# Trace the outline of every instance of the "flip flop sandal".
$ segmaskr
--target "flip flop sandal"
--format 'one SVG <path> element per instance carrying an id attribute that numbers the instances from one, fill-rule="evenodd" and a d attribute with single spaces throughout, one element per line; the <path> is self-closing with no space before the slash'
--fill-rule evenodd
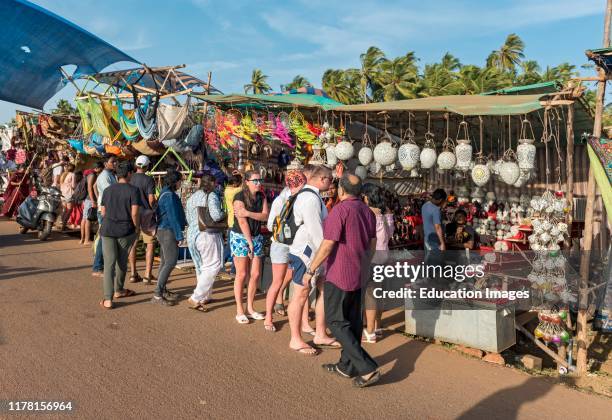
<path id="1" fill-rule="evenodd" d="M 240 324 L 248 324 L 250 323 L 249 319 L 246 315 L 242 314 L 244 315 L 236 315 L 235 320 Z"/>
<path id="2" fill-rule="evenodd" d="M 342 349 L 342 345 L 336 340 L 335 340 L 330 343 L 326 344 L 320 344 L 314 343 L 314 344 L 317 348 L 324 349 Z M 336 343 L 339 345 L 334 345 L 332 344 Z"/>
<path id="3" fill-rule="evenodd" d="M 129 283 L 138 283 L 143 281 L 143 279 L 140 275 L 136 274 L 135 275 L 131 275 L 129 279 Z"/>
<path id="4" fill-rule="evenodd" d="M 274 325 L 272 324 L 268 325 L 264 324 L 264 327 L 265 331 L 274 332 L 276 332 L 276 329 Z"/>
<path id="5" fill-rule="evenodd" d="M 121 293 L 115 293 L 114 296 L 116 298 L 121 298 L 130 297 L 136 295 L 136 292 L 132 290 L 128 289 L 123 289 L 125 290 Z"/>
<path id="6" fill-rule="evenodd" d="M 189 309 L 196 310 L 202 312 L 207 312 L 208 310 L 201 302 L 197 302 L 195 303 L 190 299 L 188 299 L 188 307 Z"/>
<path id="7" fill-rule="evenodd" d="M 292 350 L 305 356 L 309 356 L 310 357 L 318 355 L 318 352 L 316 348 L 308 346 L 304 347 L 303 347 L 296 349 L 291 348 L 291 350 Z"/>
<path id="8" fill-rule="evenodd" d="M 109 307 L 104 305 L 105 300 L 101 300 L 99 303 L 102 308 L 106 310 L 108 310 L 113 309 L 113 305 L 111 301 L 111 306 Z"/>
<path id="9" fill-rule="evenodd" d="M 310 330 L 312 331 L 302 331 L 302 333 L 307 334 L 313 337 L 316 335 L 316 331 L 314 330 Z"/>
<path id="10" fill-rule="evenodd" d="M 282 304 L 278 304 L 278 303 L 274 305 L 274 309 L 275 313 L 281 316 L 286 316 L 286 309 L 284 305 Z"/>
<path id="11" fill-rule="evenodd" d="M 246 316 L 247 318 L 255 320 L 264 320 L 265 318 L 264 314 L 263 314 L 259 312 L 256 312 L 252 313 L 248 313 Z"/>

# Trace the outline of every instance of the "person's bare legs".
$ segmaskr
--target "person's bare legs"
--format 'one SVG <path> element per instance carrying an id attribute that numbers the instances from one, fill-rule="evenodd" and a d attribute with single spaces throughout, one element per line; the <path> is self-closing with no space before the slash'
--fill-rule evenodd
<path id="1" fill-rule="evenodd" d="M 315 303 L 315 335 L 313 341 L 315 344 L 322 345 L 330 345 L 337 341 L 327 334 L 327 328 L 325 320 L 324 303 L 323 285 L 323 281 L 318 281 L 317 287 L 319 294 Z"/>
<path id="2" fill-rule="evenodd" d="M 274 304 L 277 298 L 286 278 L 287 268 L 288 264 L 282 264 L 272 263 L 272 282 L 267 292 L 266 297 L 266 311 L 265 316 L 264 325 L 272 325 L 273 319 Z"/>
<path id="3" fill-rule="evenodd" d="M 85 214 L 84 217 L 84 221 L 85 219 L 84 226 L 84 245 L 89 245 L 92 243 L 91 238 L 91 223 L 87 218 Z"/>
<path id="4" fill-rule="evenodd" d="M 80 244 L 84 244 L 85 242 L 86 237 L 85 234 L 86 230 L 85 229 L 86 219 L 87 221 L 86 217 L 82 217 L 80 225 Z"/>
<path id="5" fill-rule="evenodd" d="M 294 283 L 293 286 L 294 288 L 292 297 L 288 307 L 288 314 L 291 336 L 289 347 L 294 350 L 305 349 L 312 348 L 302 339 L 302 323 L 303 309 L 307 302 L 309 289 L 308 287 L 301 286 Z"/>
<path id="6" fill-rule="evenodd" d="M 130 267 L 130 276 L 136 276 L 137 274 L 136 259 L 136 255 L 137 241 L 135 241 L 135 242 L 131 248 L 128 257 L 128 259 Z"/>
<path id="7" fill-rule="evenodd" d="M 284 306 L 286 290 L 292 278 L 293 270 L 287 265 L 286 273 L 281 287 L 278 293 L 277 294 L 276 300 L 276 304 L 280 304 Z"/>
<path id="8" fill-rule="evenodd" d="M 234 284 L 234 294 L 236 305 L 236 310 L 237 316 L 245 315 L 243 302 L 242 297 L 244 286 L 250 266 L 250 259 L 247 257 L 239 257 L 233 256 L 236 269 Z"/>
<path id="9" fill-rule="evenodd" d="M 366 326 L 365 328 L 368 334 L 374 334 L 375 329 L 376 327 L 375 323 L 376 325 L 377 310 L 375 309 L 366 309 L 365 312 Z"/>
<path id="10" fill-rule="evenodd" d="M 249 282 L 247 288 L 247 313 L 252 314 L 256 312 L 254 308 L 254 302 L 260 277 L 260 273 L 262 261 L 262 257 L 253 257 L 251 261 L 250 273 Z"/>
<path id="11" fill-rule="evenodd" d="M 153 264 L 154 256 L 154 247 L 155 243 L 151 241 L 151 243 L 146 244 L 145 268 L 145 278 L 150 279 L 151 279 L 152 275 Z"/>
<path id="12" fill-rule="evenodd" d="M 302 313 L 302 319 L 301 324 L 302 332 L 313 335 L 312 334 L 316 331 L 310 326 L 310 311 L 309 313 L 310 307 L 310 300 L 308 296 L 307 298 L 304 305 Z"/>

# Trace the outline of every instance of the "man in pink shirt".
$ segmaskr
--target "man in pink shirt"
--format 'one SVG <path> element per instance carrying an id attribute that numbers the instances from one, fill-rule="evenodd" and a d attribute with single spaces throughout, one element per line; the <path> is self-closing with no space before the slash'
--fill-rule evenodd
<path id="1" fill-rule="evenodd" d="M 361 345 L 361 338 L 363 326 L 362 313 L 362 274 L 367 268 L 376 247 L 376 219 L 374 213 L 359 198 L 362 187 L 360 178 L 351 174 L 346 174 L 339 180 L 338 191 L 339 203 L 334 207 L 324 223 L 323 233 L 324 239 L 302 280 L 306 284 L 322 263 L 327 260 L 326 267 L 326 281 L 324 287 L 325 318 L 331 332 L 342 345 L 341 357 L 338 363 L 322 365 L 325 370 L 348 378 L 353 378 L 353 385 L 357 387 L 365 387 L 373 384 L 379 380 L 381 375 L 377 364 Z"/>

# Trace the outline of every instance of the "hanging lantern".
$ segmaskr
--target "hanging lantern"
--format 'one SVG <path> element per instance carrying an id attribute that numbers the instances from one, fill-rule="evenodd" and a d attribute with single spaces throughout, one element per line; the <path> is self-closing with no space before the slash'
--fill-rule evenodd
<path id="1" fill-rule="evenodd" d="M 456 163 L 456 157 L 453 151 L 453 140 L 447 137 L 443 142 L 443 146 L 444 150 L 440 154 L 437 159 L 438 168 L 443 171 L 452 169 Z"/>
<path id="2" fill-rule="evenodd" d="M 517 147 L 517 157 L 519 168 L 523 170 L 530 170 L 534 168 L 535 164 L 536 150 L 536 146 L 534 145 L 535 139 L 528 139 L 519 139 L 519 144 Z"/>
<path id="3" fill-rule="evenodd" d="M 359 161 L 364 167 L 368 165 L 372 162 L 373 158 L 373 152 L 371 148 L 366 146 L 361 148 L 358 153 L 358 159 Z"/>
<path id="4" fill-rule="evenodd" d="M 481 162 L 477 162 L 474 166 L 471 171 L 471 176 L 474 183 L 478 186 L 484 186 L 489 180 L 491 175 L 489 169 L 487 165 Z"/>
<path id="5" fill-rule="evenodd" d="M 387 136 L 383 141 L 376 146 L 373 152 L 373 157 L 376 162 L 383 166 L 388 166 L 395 162 L 397 155 L 397 151 L 395 147 L 388 140 Z"/>
<path id="6" fill-rule="evenodd" d="M 398 155 L 398 160 L 402 168 L 406 170 L 411 170 L 417 166 L 419 162 L 420 156 L 420 148 L 416 144 L 414 140 L 414 132 L 409 128 L 404 135 L 404 139 L 402 144 L 399 148 L 397 153 Z"/>
<path id="7" fill-rule="evenodd" d="M 425 137 L 426 141 L 423 149 L 420 154 L 421 167 L 425 169 L 430 169 L 435 165 L 437 158 L 437 153 L 435 149 L 435 144 L 433 140 L 433 135 L 430 133 L 426 133 Z"/>
<path id="8" fill-rule="evenodd" d="M 324 145 L 324 146 L 326 154 L 327 166 L 329 167 L 333 167 L 337 164 L 338 160 L 338 159 L 335 153 L 335 147 L 332 143 L 328 143 Z"/>
<path id="9" fill-rule="evenodd" d="M 350 159 L 354 154 L 354 148 L 353 144 L 345 140 L 341 140 L 343 141 L 338 142 L 335 148 L 335 154 L 338 159 L 345 161 Z"/>
<path id="10" fill-rule="evenodd" d="M 456 168 L 460 170 L 465 171 L 469 170 L 472 163 L 472 153 L 473 151 L 470 139 L 469 138 L 468 125 L 466 121 L 462 121 L 459 125 L 457 136 L 457 144 L 455 148 L 456 162 Z M 464 133 L 459 139 L 462 128 Z"/>
<path id="11" fill-rule="evenodd" d="M 365 181 L 367 179 L 368 175 L 368 171 L 366 167 L 359 165 L 355 170 L 355 175 L 359 177 L 362 181 Z"/>
<path id="12" fill-rule="evenodd" d="M 370 174 L 375 175 L 376 175 L 381 171 L 382 167 L 378 162 L 372 161 L 368 167 Z"/>
<path id="13" fill-rule="evenodd" d="M 309 160 L 309 163 L 313 165 L 323 165 L 327 162 L 323 159 L 322 153 L 322 149 L 323 150 L 321 146 L 317 144 L 313 144 L 315 145 L 312 145 L 312 154 Z"/>
<path id="14" fill-rule="evenodd" d="M 519 188 L 526 184 L 530 177 L 530 172 L 528 171 L 529 170 L 519 169 L 520 173 L 518 178 L 516 182 L 513 185 L 514 187 Z M 520 162 L 519 164 L 519 168 L 520 168 Z"/>
<path id="15" fill-rule="evenodd" d="M 520 170 L 518 165 L 515 160 L 515 155 L 512 150 L 508 150 L 504 155 L 504 162 L 500 166 L 499 170 L 502 181 L 509 185 L 513 185 L 518 179 L 520 175 Z"/>

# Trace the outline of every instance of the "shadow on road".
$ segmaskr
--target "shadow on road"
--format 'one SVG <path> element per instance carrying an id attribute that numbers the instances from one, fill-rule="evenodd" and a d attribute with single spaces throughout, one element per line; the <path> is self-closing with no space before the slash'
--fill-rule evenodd
<path id="1" fill-rule="evenodd" d="M 21 277 L 36 276 L 43 274 L 55 273 L 56 272 L 78 271 L 90 267 L 90 265 L 80 266 L 64 267 L 53 269 L 42 269 L 39 267 L 32 267 L 10 268 L 5 270 L 4 267 L 0 267 L 0 272 L 4 273 L 0 276 L 0 280 L 9 280 Z"/>

